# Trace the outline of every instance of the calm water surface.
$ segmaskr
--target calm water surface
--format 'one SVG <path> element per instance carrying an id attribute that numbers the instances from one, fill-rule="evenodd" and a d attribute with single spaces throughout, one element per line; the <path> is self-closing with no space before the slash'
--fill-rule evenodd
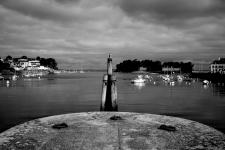
<path id="1" fill-rule="evenodd" d="M 41 79 L 21 79 L 16 81 L 12 81 L 8 86 L 4 81 L 0 81 L 0 132 L 20 123 L 37 118 L 53 115 L 76 112 L 99 111 L 101 95 L 102 80 L 103 72 L 88 72 L 90 73 L 79 74 L 81 73 L 51 75 Z M 137 75 L 133 74 L 117 74 L 118 98 L 119 111 L 137 112 L 159 114 L 175 116 L 197 121 L 211 126 L 225 133 L 225 86 L 220 84 L 212 84 L 208 87 L 204 87 L 201 82 L 195 81 L 197 82 L 188 83 L 184 82 L 175 84 L 175 86 L 170 86 L 157 80 L 156 75 L 151 75 L 155 78 L 156 84 L 152 82 L 144 85 L 145 86 L 131 84 L 129 79 L 133 79 Z"/>

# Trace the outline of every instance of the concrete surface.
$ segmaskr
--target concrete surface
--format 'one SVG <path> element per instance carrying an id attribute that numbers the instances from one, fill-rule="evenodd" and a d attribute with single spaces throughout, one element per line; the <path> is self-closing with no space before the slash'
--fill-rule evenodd
<path id="1" fill-rule="evenodd" d="M 158 115 L 133 113 L 115 112 L 92 112 L 88 113 L 78 113 L 53 116 L 34 120 L 14 127 L 0 134 L 0 150 L 11 150 L 24 149 L 30 150 L 34 149 L 41 150 L 63 150 L 72 149 L 74 150 L 85 149 L 89 150 L 94 149 L 107 149 L 105 150 L 117 149 L 161 149 L 225 149 L 225 135 L 222 133 L 210 127 L 193 121 L 172 117 Z M 176 131 L 169 131 L 158 128 L 162 125 L 171 126 L 176 128 Z M 61 123 L 66 123 L 69 127 L 58 129 L 51 128 L 52 126 Z M 109 119 L 113 116 L 117 116 L 113 119 Z"/>

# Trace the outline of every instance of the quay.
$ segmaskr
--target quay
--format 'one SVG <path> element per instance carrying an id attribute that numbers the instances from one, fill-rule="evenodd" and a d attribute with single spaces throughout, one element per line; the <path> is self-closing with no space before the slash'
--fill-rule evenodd
<path id="1" fill-rule="evenodd" d="M 78 149 L 85 149 L 89 150 L 92 149 L 96 150 L 101 149 L 113 150 L 130 149 L 199 149 L 225 149 L 225 135 L 217 130 L 197 122 L 179 118 L 159 115 L 135 113 L 123 112 L 86 112 L 84 113 L 77 113 L 60 115 L 37 119 L 14 127 L 0 134 L 0 150 L 14 149 L 45 150 L 61 149 L 59 150 Z M 171 126 L 173 130 L 160 128 L 162 125 Z M 59 124 L 58 128 L 55 127 Z"/>

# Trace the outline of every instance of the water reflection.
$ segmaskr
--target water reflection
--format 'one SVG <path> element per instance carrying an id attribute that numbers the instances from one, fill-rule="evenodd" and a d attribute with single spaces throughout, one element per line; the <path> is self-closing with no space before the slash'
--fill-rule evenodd
<path id="1" fill-rule="evenodd" d="M 205 89 L 208 89 L 209 87 L 209 85 L 203 85 L 204 90 Z"/>
<path id="2" fill-rule="evenodd" d="M 212 84 L 212 89 L 214 97 L 215 96 L 225 97 L 225 87 L 224 83 L 214 83 L 216 84 Z"/>
<path id="3" fill-rule="evenodd" d="M 145 85 L 145 83 L 138 82 L 140 83 L 134 83 L 134 84 L 140 91 Z"/>
<path id="4" fill-rule="evenodd" d="M 9 88 L 10 84 L 10 83 L 7 79 L 6 83 L 6 87 Z"/>
<path id="5" fill-rule="evenodd" d="M 4 87 L 9 88 L 15 86 L 15 82 L 13 81 L 6 80 L 2 80 L 1 82 L 0 80 L 0 87 Z"/>

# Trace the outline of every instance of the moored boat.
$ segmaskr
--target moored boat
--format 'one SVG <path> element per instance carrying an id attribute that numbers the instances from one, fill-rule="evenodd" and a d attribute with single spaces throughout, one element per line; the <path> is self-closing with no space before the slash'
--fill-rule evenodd
<path id="1" fill-rule="evenodd" d="M 146 78 L 145 80 L 142 75 L 138 75 L 138 77 L 132 80 L 131 79 L 131 83 L 142 83 L 146 82 Z"/>
<path id="2" fill-rule="evenodd" d="M 182 82 L 184 80 L 184 76 L 180 75 L 177 75 L 177 81 Z"/>
<path id="3" fill-rule="evenodd" d="M 170 82 L 171 78 L 171 76 L 169 75 L 161 75 L 161 77 L 164 81 L 169 82 Z"/>
<path id="4" fill-rule="evenodd" d="M 204 80 L 203 83 L 203 85 L 209 85 L 210 82 L 208 80 Z"/>

